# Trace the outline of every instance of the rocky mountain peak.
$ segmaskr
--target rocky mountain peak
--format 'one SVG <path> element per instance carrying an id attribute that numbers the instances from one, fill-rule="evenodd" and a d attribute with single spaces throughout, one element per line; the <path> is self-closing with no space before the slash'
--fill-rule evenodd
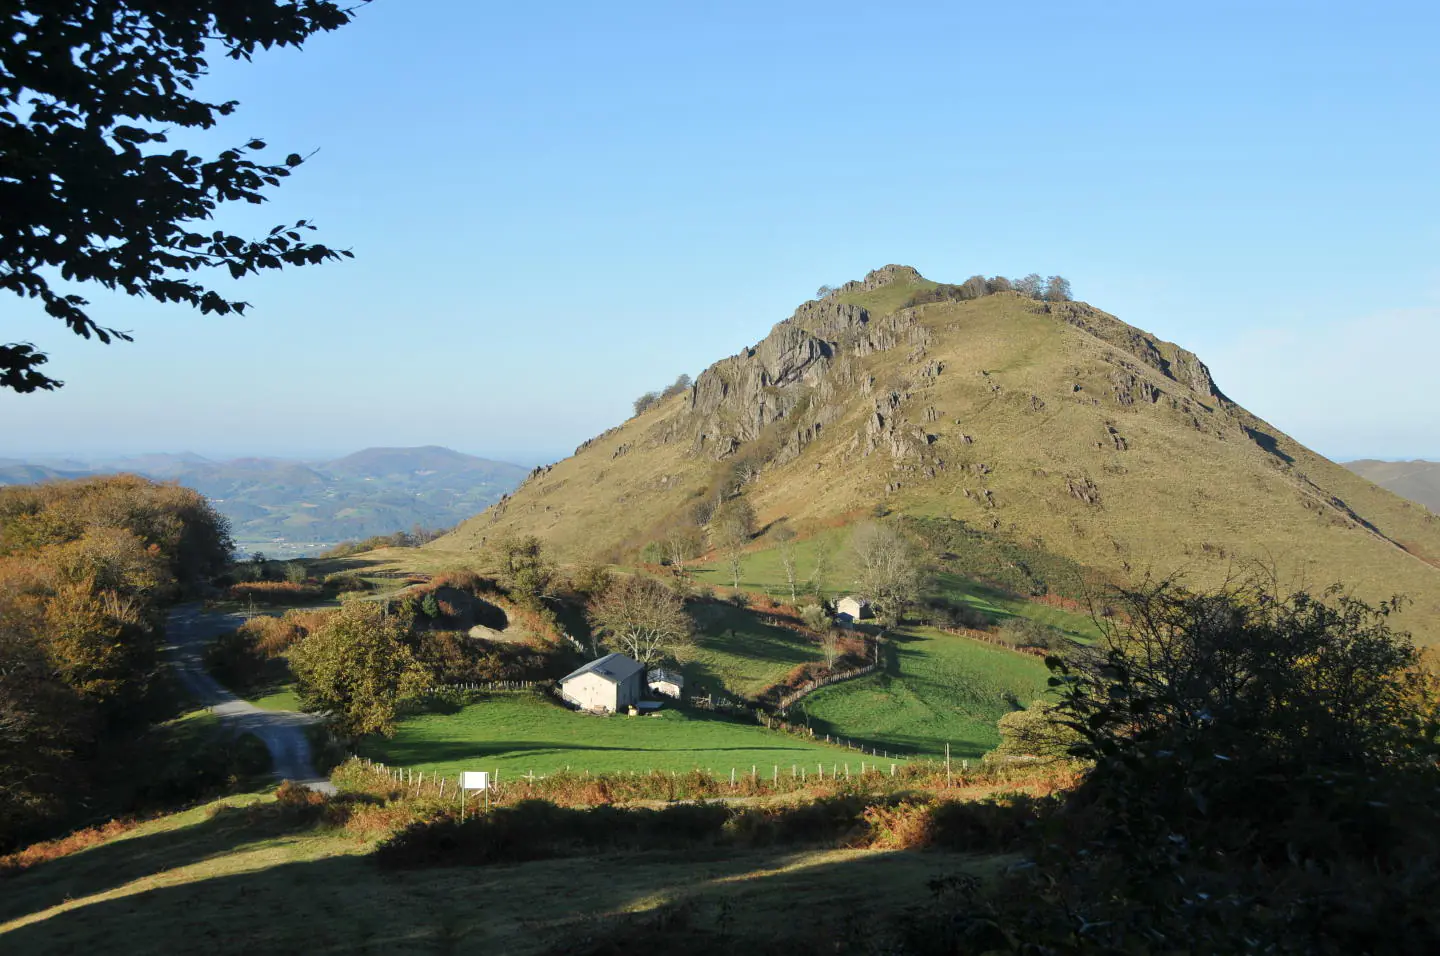
<path id="1" fill-rule="evenodd" d="M 861 280 L 852 280 L 839 288 L 837 292 L 844 294 L 870 291 L 893 284 L 923 281 L 923 277 L 915 268 L 905 265 L 889 264 L 870 272 Z"/>

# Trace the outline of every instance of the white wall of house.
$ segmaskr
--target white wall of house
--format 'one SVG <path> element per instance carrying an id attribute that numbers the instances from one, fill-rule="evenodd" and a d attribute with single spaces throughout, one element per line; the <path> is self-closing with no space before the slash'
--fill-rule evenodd
<path id="1" fill-rule="evenodd" d="M 618 683 L 594 672 L 584 673 L 564 682 L 561 687 L 567 696 L 582 709 L 610 712 L 618 712 L 642 699 L 644 671 L 638 671 L 633 675 Z"/>
<path id="2" fill-rule="evenodd" d="M 598 674 L 592 672 L 582 674 L 563 683 L 562 688 L 572 701 L 583 709 L 613 712 L 617 710 L 617 684 Z"/>
<path id="3" fill-rule="evenodd" d="M 654 693 L 671 697 L 677 699 L 681 698 L 683 688 L 681 683 L 670 680 L 656 680 L 649 683 L 650 690 Z"/>

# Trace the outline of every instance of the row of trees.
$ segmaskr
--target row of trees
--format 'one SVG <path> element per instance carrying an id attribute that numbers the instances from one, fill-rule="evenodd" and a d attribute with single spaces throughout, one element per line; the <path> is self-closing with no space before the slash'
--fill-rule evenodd
<path id="1" fill-rule="evenodd" d="M 197 492 L 128 475 L 0 489 L 0 848 L 43 822 L 73 811 L 75 796 L 91 785 L 97 757 L 107 745 L 166 712 L 171 703 L 159 665 L 164 602 L 199 586 L 226 566 L 232 545 L 226 520 Z"/>
<path id="2" fill-rule="evenodd" d="M 693 385 L 691 377 L 687 374 L 681 374 L 672 384 L 659 391 L 649 391 L 636 398 L 633 403 L 634 414 L 638 416 L 657 404 L 676 395 L 681 394 Z"/>
<path id="3" fill-rule="evenodd" d="M 991 276 L 975 275 L 960 284 L 941 283 L 918 293 L 909 300 L 908 305 L 918 305 L 928 302 L 970 300 L 1001 292 L 1016 292 L 1036 299 L 1055 302 L 1072 300 L 1071 282 L 1059 275 L 1043 277 L 1036 273 L 1032 273 L 1014 281 L 1002 275 Z M 816 299 L 825 299 L 839 291 L 831 285 L 821 285 L 817 291 Z"/>

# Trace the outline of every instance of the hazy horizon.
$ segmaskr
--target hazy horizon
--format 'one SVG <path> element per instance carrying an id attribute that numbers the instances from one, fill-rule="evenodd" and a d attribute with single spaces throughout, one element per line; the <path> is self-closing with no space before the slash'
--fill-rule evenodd
<path id="1" fill-rule="evenodd" d="M 318 240 L 355 251 L 356 260 L 217 284 L 253 304 L 246 316 L 217 318 L 81 286 L 99 323 L 134 332 L 135 343 L 105 346 L 73 336 L 32 301 L 7 297 L 5 341 L 35 342 L 65 389 L 23 396 L 0 390 L 0 454 L 188 448 L 209 455 L 329 456 L 369 446 L 445 445 L 505 461 L 550 462 L 627 417 L 633 398 L 753 344 L 823 284 L 840 284 L 890 262 L 913 265 L 931 279 L 960 282 L 973 273 L 1066 275 L 1078 298 L 1200 355 L 1230 398 L 1332 460 L 1440 458 L 1440 379 L 1430 366 L 1440 347 L 1440 269 L 1435 259 L 1440 131 L 1422 122 L 1440 92 L 1430 40 L 1440 9 L 1400 3 L 1358 18 L 1347 8 L 1177 7 L 1123 2 L 1097 9 L 1053 2 L 979 9 L 918 2 L 885 11 L 857 3 L 687 7 L 641 2 L 618 9 L 575 4 L 497 9 L 441 0 L 430 5 L 367 4 L 347 28 L 238 64 L 218 58 L 197 93 L 241 104 L 213 130 L 175 135 L 174 144 L 214 153 L 241 137 L 264 135 L 272 154 L 319 151 L 261 207 L 222 206 L 215 224 L 246 235 L 304 217 L 319 224 Z M 922 55 L 940 37 L 960 55 Z"/>

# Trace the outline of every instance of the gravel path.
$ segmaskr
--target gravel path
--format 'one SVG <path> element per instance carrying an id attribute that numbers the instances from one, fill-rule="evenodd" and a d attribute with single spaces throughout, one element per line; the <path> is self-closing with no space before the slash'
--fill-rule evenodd
<path id="1" fill-rule="evenodd" d="M 318 720 L 314 716 L 296 712 L 263 710 L 237 697 L 214 679 L 203 666 L 204 647 L 215 636 L 238 627 L 245 620 L 241 615 L 204 611 L 199 604 L 180 604 L 170 611 L 167 626 L 167 654 L 185 688 L 202 704 L 206 706 L 227 725 L 243 733 L 252 733 L 263 741 L 271 754 L 275 775 L 326 793 L 335 793 L 334 785 L 315 771 L 305 728 Z"/>

